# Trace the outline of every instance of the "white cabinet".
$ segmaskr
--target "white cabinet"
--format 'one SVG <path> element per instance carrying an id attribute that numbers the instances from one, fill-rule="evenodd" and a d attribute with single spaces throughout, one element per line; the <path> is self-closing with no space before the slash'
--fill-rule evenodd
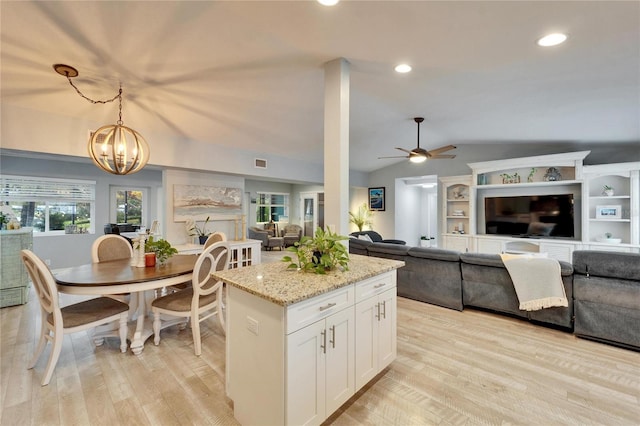
<path id="1" fill-rule="evenodd" d="M 477 237 L 476 240 L 476 244 L 477 252 L 481 253 L 494 254 L 499 254 L 503 252 L 505 243 L 504 239 Z"/>
<path id="2" fill-rule="evenodd" d="M 261 263 L 261 240 L 246 239 L 244 240 L 229 240 L 230 249 L 231 253 L 230 254 L 229 267 L 230 269 L 259 264 Z M 202 251 L 204 246 L 195 244 L 183 244 L 174 246 L 178 251 L 179 254 L 200 254 Z"/>
<path id="3" fill-rule="evenodd" d="M 443 244 L 443 248 L 449 250 L 453 250 L 461 252 L 471 252 L 475 251 L 473 246 L 474 240 L 470 236 L 448 235 L 442 235 Z"/>
<path id="4" fill-rule="evenodd" d="M 391 277 L 367 281 L 359 284 L 356 288 L 356 305 L 355 309 L 356 337 L 356 362 L 355 366 L 356 380 L 356 391 L 366 384 L 395 359 L 397 350 L 396 345 L 396 328 L 397 324 L 396 299 L 396 282 Z"/>
<path id="5" fill-rule="evenodd" d="M 352 306 L 291 334 L 287 338 L 287 390 L 290 395 L 295 396 L 295 403 L 287 404 L 286 423 L 296 425 L 319 425 L 354 394 L 354 310 Z"/>

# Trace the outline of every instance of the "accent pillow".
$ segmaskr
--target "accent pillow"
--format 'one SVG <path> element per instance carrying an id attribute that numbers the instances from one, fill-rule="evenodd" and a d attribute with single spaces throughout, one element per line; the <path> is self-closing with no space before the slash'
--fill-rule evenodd
<path id="1" fill-rule="evenodd" d="M 370 242 L 373 242 L 371 238 L 368 234 L 360 234 L 362 235 L 358 235 L 358 239 L 363 240 Z"/>

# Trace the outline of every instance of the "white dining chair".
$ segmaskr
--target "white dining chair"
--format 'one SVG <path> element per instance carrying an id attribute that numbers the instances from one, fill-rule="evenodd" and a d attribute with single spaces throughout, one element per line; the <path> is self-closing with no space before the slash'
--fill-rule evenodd
<path id="1" fill-rule="evenodd" d="M 96 239 L 92 245 L 91 254 L 93 263 L 129 258 L 133 257 L 133 250 L 131 245 L 128 240 L 121 236 L 116 234 L 106 234 Z"/>
<path id="2" fill-rule="evenodd" d="M 106 234 L 96 239 L 92 245 L 91 252 L 93 263 L 97 263 L 125 259 L 131 259 L 133 256 L 133 249 L 128 240 L 121 236 L 116 234 Z M 137 308 L 137 294 L 124 293 L 122 294 L 110 295 L 106 296 L 129 304 L 130 308 L 129 318 L 135 318 L 135 312 Z"/>
<path id="3" fill-rule="evenodd" d="M 200 356 L 201 349 L 200 322 L 213 316 L 217 316 L 222 330 L 226 332 L 225 320 L 222 308 L 223 283 L 211 276 L 211 272 L 228 269 L 230 250 L 228 242 L 224 241 L 216 243 L 205 249 L 196 262 L 193 270 L 191 287 L 183 289 L 155 299 L 150 305 L 154 316 L 153 328 L 154 332 L 154 342 L 157 346 L 160 342 L 160 331 L 175 322 L 168 322 L 162 325 L 161 314 L 177 317 L 183 317 L 190 321 L 193 335 L 195 355 Z"/>
<path id="4" fill-rule="evenodd" d="M 223 241 L 227 241 L 227 239 L 226 234 L 220 231 L 217 231 L 209 235 L 204 245 L 203 250 L 216 243 L 217 242 Z"/>
<path id="5" fill-rule="evenodd" d="M 94 328 L 101 325 L 119 321 L 118 335 L 120 339 L 120 350 L 126 353 L 127 322 L 129 306 L 123 302 L 107 297 L 99 297 L 60 308 L 57 287 L 53 276 L 46 264 L 30 250 L 21 250 L 21 257 L 32 282 L 41 307 L 41 326 L 39 340 L 28 369 L 33 368 L 43 352 L 48 342 L 52 343 L 51 353 L 41 382 L 42 386 L 48 385 L 61 352 L 62 344 L 64 335 Z"/>

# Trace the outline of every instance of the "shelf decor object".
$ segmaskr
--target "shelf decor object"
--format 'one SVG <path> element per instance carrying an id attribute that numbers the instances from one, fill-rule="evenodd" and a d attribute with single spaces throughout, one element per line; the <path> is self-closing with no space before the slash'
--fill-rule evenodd
<path id="1" fill-rule="evenodd" d="M 114 102 L 117 98 L 119 106 L 119 117 L 116 124 L 103 126 L 91 133 L 88 145 L 89 154 L 96 166 L 106 172 L 117 175 L 133 174 L 139 171 L 147 164 L 150 154 L 149 147 L 142 135 L 130 127 L 124 126 L 122 118 L 122 83 L 116 96 L 107 100 L 94 100 L 87 97 L 75 85 L 71 79 L 80 75 L 75 68 L 64 64 L 56 64 L 52 67 L 59 74 L 65 77 L 80 96 L 93 104 L 104 104 Z"/>
<path id="2" fill-rule="evenodd" d="M 562 180 L 562 176 L 557 168 L 553 167 L 549 167 L 551 168 L 548 168 L 544 176 L 544 180 L 548 182 L 555 181 L 560 181 Z"/>
<path id="3" fill-rule="evenodd" d="M 620 205 L 604 205 L 602 206 L 596 206 L 596 219 L 622 219 L 622 212 L 621 214 L 622 209 Z"/>
<path id="4" fill-rule="evenodd" d="M 604 185 L 602 194 L 606 196 L 613 196 L 615 193 L 615 191 L 613 187 L 609 185 Z"/>

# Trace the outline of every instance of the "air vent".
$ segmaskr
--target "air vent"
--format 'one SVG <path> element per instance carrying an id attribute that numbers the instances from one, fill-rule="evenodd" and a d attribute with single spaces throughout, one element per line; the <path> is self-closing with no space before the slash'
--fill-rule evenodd
<path id="1" fill-rule="evenodd" d="M 100 144 L 103 143 L 106 138 L 106 134 L 102 133 L 100 134 L 99 134 L 97 139 L 96 142 L 96 143 Z M 91 139 L 93 137 L 94 133 L 92 130 L 90 130 L 88 131 L 89 135 L 89 139 Z"/>
<path id="2" fill-rule="evenodd" d="M 254 164 L 255 168 L 259 168 L 266 169 L 267 167 L 267 160 L 263 159 L 260 159 L 256 158 Z"/>

